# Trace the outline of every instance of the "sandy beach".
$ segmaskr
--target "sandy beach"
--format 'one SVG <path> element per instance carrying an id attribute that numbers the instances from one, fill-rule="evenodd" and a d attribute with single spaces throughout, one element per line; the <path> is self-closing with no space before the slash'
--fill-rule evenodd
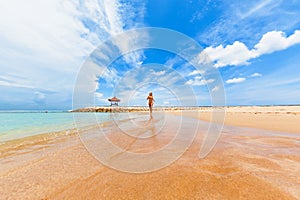
<path id="1" fill-rule="evenodd" d="M 225 112 L 225 118 L 224 122 L 226 125 L 248 127 L 267 130 L 269 130 L 290 133 L 300 133 L 300 126 L 298 125 L 300 121 L 300 106 L 239 106 L 237 107 L 228 107 L 224 108 Z M 169 113 L 197 118 L 206 121 L 210 121 L 212 116 L 212 108 L 199 108 L 199 111 L 177 112 L 179 111 Z"/>
<path id="2" fill-rule="evenodd" d="M 30 138 L 26 145 L 17 145 L 13 143 L 0 146 L 1 153 L 0 162 L 0 184 L 1 190 L 0 199 L 300 199 L 300 193 L 298 189 L 300 185 L 300 139 L 298 123 L 299 119 L 299 111 L 289 107 L 279 107 L 268 109 L 244 107 L 227 110 L 224 129 L 216 145 L 209 155 L 202 160 L 198 156 L 205 133 L 209 126 L 209 122 L 199 121 L 195 111 L 186 111 L 182 112 L 184 119 L 193 122 L 199 122 L 196 138 L 186 152 L 176 161 L 170 165 L 154 172 L 137 174 L 122 172 L 103 165 L 85 149 L 87 145 L 82 143 L 83 137 L 73 133 L 68 135 L 58 134 L 54 137 L 42 138 Z M 107 124 L 105 128 L 108 137 L 115 144 L 130 152 L 149 152 L 160 149 L 170 142 L 174 136 L 174 131 L 170 125 L 180 119 L 179 111 L 174 111 L 166 115 L 167 123 L 161 123 L 154 114 L 154 126 L 165 124 L 162 130 L 162 134 L 148 139 L 137 140 L 122 133 L 115 124 Z M 99 127 L 84 130 L 81 134 L 86 135 L 88 139 L 95 137 Z M 200 119 L 208 120 L 210 116 L 210 111 L 201 111 Z M 150 130 L 139 128 L 140 132 L 148 133 Z M 151 163 L 133 163 L 137 165 L 151 165 Z M 185 131 L 189 132 L 194 131 L 184 126 Z M 118 126 L 125 125 L 121 121 Z M 145 117 L 146 113 L 140 113 Z"/>

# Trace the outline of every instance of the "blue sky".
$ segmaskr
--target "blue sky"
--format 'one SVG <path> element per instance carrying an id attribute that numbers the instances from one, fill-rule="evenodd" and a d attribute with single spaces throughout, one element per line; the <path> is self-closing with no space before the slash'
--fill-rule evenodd
<path id="1" fill-rule="evenodd" d="M 71 109 L 74 85 L 79 71 L 92 52 L 103 42 L 127 30 L 145 27 L 163 27 L 183 33 L 195 40 L 204 48 L 203 52 L 210 58 L 212 66 L 220 72 L 224 85 L 227 105 L 300 104 L 300 72 L 299 68 L 300 58 L 300 2 L 296 0 L 259 0 L 255 1 L 219 0 L 196 1 L 190 0 L 151 0 L 146 1 L 90 0 L 85 1 L 51 0 L 31 0 L 25 1 L 11 0 L 0 2 L 0 109 Z M 197 71 L 176 55 L 156 49 L 144 49 L 122 56 L 109 66 L 107 71 L 90 79 L 94 84 L 95 105 L 108 105 L 107 98 L 116 95 L 130 105 L 146 105 L 145 99 L 149 91 L 153 91 L 158 105 L 182 105 L 179 99 L 193 94 L 197 101 L 191 102 L 184 100 L 189 105 L 211 105 L 211 96 L 206 84 L 215 80 L 205 79 L 204 72 Z M 121 52 L 131 44 L 117 46 Z M 138 42 L 141 36 L 137 34 L 132 36 Z"/>

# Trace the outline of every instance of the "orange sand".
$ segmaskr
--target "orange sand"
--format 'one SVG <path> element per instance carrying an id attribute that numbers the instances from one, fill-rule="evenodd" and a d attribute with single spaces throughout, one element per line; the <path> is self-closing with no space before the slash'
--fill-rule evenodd
<path id="1" fill-rule="evenodd" d="M 269 130 L 282 132 L 293 133 L 300 133 L 300 125 L 299 127 L 300 119 L 300 106 L 252 106 L 250 107 L 242 106 L 240 107 L 229 107 L 225 108 L 226 114 L 224 123 L 227 125 L 247 127 Z M 198 111 L 182 111 L 183 115 L 200 119 L 206 121 L 210 121 L 212 114 L 212 108 L 203 108 Z M 181 116 L 181 110 L 176 112 L 170 112 Z"/>
<path id="2" fill-rule="evenodd" d="M 0 157 L 0 189 L 0 199 L 128 199 L 300 199 L 300 175 L 300 138 L 295 134 L 279 134 L 250 129 L 228 127 L 224 127 L 222 135 L 212 152 L 205 159 L 199 159 L 197 155 L 201 146 L 202 136 L 198 135 L 193 144 L 181 158 L 171 165 L 158 171 L 142 174 L 132 174 L 117 171 L 104 166 L 87 152 L 77 135 L 66 136 L 57 140 L 53 139 L 33 145 L 14 149 Z M 149 141 L 148 145 L 149 149 L 153 143 Z"/>

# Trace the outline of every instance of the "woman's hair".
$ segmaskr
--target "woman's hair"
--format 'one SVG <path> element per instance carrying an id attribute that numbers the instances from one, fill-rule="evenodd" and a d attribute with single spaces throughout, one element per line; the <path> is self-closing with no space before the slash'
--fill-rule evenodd
<path id="1" fill-rule="evenodd" d="M 149 92 L 149 96 L 152 96 L 152 92 Z"/>

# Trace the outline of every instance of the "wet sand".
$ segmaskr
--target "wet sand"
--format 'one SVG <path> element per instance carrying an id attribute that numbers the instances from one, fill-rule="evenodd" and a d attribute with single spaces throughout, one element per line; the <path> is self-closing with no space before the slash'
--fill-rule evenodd
<path id="1" fill-rule="evenodd" d="M 225 126 L 215 147 L 208 156 L 200 160 L 198 156 L 204 136 L 209 124 L 192 118 L 183 117 L 193 124 L 196 120 L 199 124 L 195 140 L 185 153 L 179 159 L 169 166 L 153 172 L 137 174 L 122 172 L 112 169 L 102 164 L 86 150 L 78 135 L 74 134 L 52 138 L 25 146 L 19 146 L 13 149 L 0 147 L 1 152 L 0 163 L 0 186 L 1 190 L 0 199 L 150 199 L 300 199 L 300 175 L 300 135 L 229 126 Z M 177 122 L 180 117 L 172 115 L 171 117 L 161 118 L 154 115 L 153 121 L 136 120 L 139 131 L 132 129 L 123 122 L 119 122 L 118 126 L 111 124 L 101 128 L 112 142 L 127 151 L 143 153 L 158 150 L 171 142 L 175 132 L 173 124 Z M 97 141 L 99 128 L 82 131 L 80 138 L 97 150 L 98 146 L 92 145 L 93 141 Z M 127 135 L 119 130 L 119 126 L 135 136 L 146 136 L 138 140 Z M 188 133 L 194 131 L 185 125 L 182 129 Z M 108 159 L 121 158 L 122 154 L 115 154 Z M 129 163 L 128 165 L 143 165 L 144 163 Z M 153 133 L 154 137 L 148 138 L 149 134 Z M 162 134 L 155 135 L 162 130 Z M 161 123 L 163 119 L 168 122 Z M 183 142 L 186 138 L 180 138 Z M 145 164 L 151 165 L 151 162 Z"/>

